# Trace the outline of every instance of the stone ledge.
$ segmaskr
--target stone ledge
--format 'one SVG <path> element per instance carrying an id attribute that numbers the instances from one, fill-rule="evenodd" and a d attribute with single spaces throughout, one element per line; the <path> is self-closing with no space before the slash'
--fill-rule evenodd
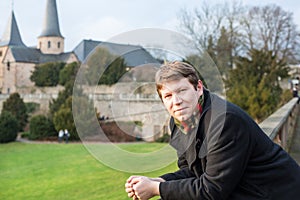
<path id="1" fill-rule="evenodd" d="M 262 122 L 259 125 L 269 137 L 273 140 L 274 140 L 276 136 L 285 123 L 287 123 L 290 116 L 293 115 L 294 109 L 296 108 L 297 104 L 297 98 L 294 98 L 290 100 L 290 101 L 275 112 Z M 297 116 L 294 117 L 297 118 Z"/>

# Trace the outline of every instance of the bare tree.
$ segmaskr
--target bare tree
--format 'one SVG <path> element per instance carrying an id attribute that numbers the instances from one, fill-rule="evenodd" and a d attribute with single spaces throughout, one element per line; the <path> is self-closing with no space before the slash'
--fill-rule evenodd
<path id="1" fill-rule="evenodd" d="M 230 47 L 231 45 L 230 54 L 231 54 L 230 63 L 231 67 L 233 66 L 234 58 L 238 56 L 243 51 L 243 47 L 242 43 L 243 39 L 240 29 L 240 20 L 245 12 L 245 6 L 243 6 L 241 2 L 237 1 L 229 1 L 232 3 L 226 4 L 224 5 L 225 13 L 224 13 L 226 20 L 226 25 L 225 27 L 227 31 L 229 42 Z M 219 33 L 222 33 L 221 29 Z"/>
<path id="2" fill-rule="evenodd" d="M 179 18 L 181 23 L 180 29 L 191 38 L 194 43 L 193 45 L 201 52 L 209 48 L 211 43 L 215 46 L 218 42 L 221 36 L 222 32 L 221 30 L 225 28 L 228 36 L 228 41 L 230 44 L 231 49 L 228 49 L 231 55 L 230 61 L 230 65 L 233 66 L 233 58 L 239 54 L 242 49 L 241 40 L 240 25 L 240 21 L 241 17 L 245 11 L 243 5 L 238 1 L 229 1 L 225 4 L 218 4 L 212 5 L 205 2 L 202 5 L 199 9 L 195 8 L 193 12 L 183 9 L 180 14 Z"/>
<path id="3" fill-rule="evenodd" d="M 211 6 L 204 2 L 201 8 L 195 8 L 193 12 L 191 12 L 186 9 L 182 9 L 179 16 L 181 24 L 180 25 L 180 29 L 186 34 L 191 37 L 194 42 L 195 47 L 201 51 L 208 48 L 208 39 L 212 36 L 213 42 L 217 41 L 217 37 L 220 33 L 219 31 L 222 25 L 224 18 L 223 12 L 221 7 L 217 6 Z"/>
<path id="4" fill-rule="evenodd" d="M 291 12 L 287 12 L 281 9 L 281 7 L 274 5 L 267 5 L 262 7 L 255 6 L 249 8 L 242 21 L 241 26 L 245 40 L 244 45 L 248 50 L 255 49 L 261 49 L 267 51 L 272 51 L 274 56 L 276 55 L 279 59 L 287 60 L 285 61 L 290 62 L 295 61 L 296 55 L 296 49 L 299 44 L 299 34 L 296 26 L 293 22 L 293 15 Z"/>
<path id="5" fill-rule="evenodd" d="M 196 8 L 192 11 L 184 9 L 181 12 L 179 17 L 181 24 L 180 29 L 191 38 L 194 43 L 193 44 L 200 52 L 208 49 L 210 40 L 215 46 L 221 35 L 221 29 L 224 27 L 227 33 L 231 48 L 231 64 L 233 66 L 234 58 L 238 56 L 246 56 L 250 50 L 256 49 L 268 51 L 272 51 L 274 55 L 276 55 L 278 59 L 284 60 L 289 63 L 295 63 L 297 60 L 297 53 L 299 49 L 300 35 L 296 25 L 293 21 L 293 13 L 285 11 L 280 7 L 272 4 L 264 6 L 243 6 L 241 2 L 237 0 L 238 1 L 227 1 L 222 4 L 214 4 L 214 5 L 204 2 L 200 8 Z"/>

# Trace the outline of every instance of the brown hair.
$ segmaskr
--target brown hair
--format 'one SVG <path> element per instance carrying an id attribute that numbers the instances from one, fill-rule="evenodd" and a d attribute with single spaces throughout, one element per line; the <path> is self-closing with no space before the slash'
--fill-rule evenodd
<path id="1" fill-rule="evenodd" d="M 195 90 L 197 89 L 198 81 L 200 80 L 197 72 L 193 66 L 192 65 L 185 62 L 178 61 L 174 61 L 172 62 L 168 62 L 164 63 L 156 73 L 155 79 L 156 85 L 156 89 L 159 96 L 161 99 L 161 95 L 160 91 L 164 83 L 168 81 L 179 80 L 183 78 L 187 78 L 190 83 L 194 86 Z"/>

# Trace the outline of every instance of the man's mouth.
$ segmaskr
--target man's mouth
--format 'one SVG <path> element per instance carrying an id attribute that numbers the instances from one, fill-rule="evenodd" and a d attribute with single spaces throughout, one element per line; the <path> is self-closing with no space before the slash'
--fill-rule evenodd
<path id="1" fill-rule="evenodd" d="M 179 112 L 181 112 L 187 108 L 180 108 L 175 110 L 174 109 L 174 113 Z"/>

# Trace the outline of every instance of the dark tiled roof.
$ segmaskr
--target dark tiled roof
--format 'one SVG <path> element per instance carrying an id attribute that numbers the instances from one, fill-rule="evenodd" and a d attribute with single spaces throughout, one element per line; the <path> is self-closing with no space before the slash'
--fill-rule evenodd
<path id="1" fill-rule="evenodd" d="M 1 40 L 0 41 L 0 46 L 8 46 L 12 45 L 17 46 L 24 46 L 25 48 L 25 45 L 22 40 L 21 37 L 18 27 L 15 17 L 14 13 L 12 10 L 11 16 L 8 21 L 8 23 L 5 31 Z"/>
<path id="2" fill-rule="evenodd" d="M 17 63 L 18 62 L 37 63 L 37 64 L 41 63 L 52 62 L 59 62 L 57 61 L 63 62 L 67 62 L 68 58 L 71 56 L 72 52 L 64 53 L 56 55 L 57 54 L 44 54 L 38 49 L 26 47 L 14 46 L 10 46 L 11 51 Z"/>
<path id="3" fill-rule="evenodd" d="M 56 2 L 56 0 L 47 0 L 46 11 L 44 19 L 44 24 L 42 32 L 40 36 L 40 37 L 45 36 L 54 36 L 63 37 L 60 32 L 58 16 Z"/>
<path id="4" fill-rule="evenodd" d="M 115 55 L 123 57 L 127 65 L 132 67 L 144 64 L 151 63 L 159 63 L 156 59 L 152 57 L 150 53 L 146 51 L 143 47 L 136 45 L 129 45 L 98 41 L 90 40 L 84 40 L 78 44 L 73 51 L 77 56 L 80 61 L 83 62 L 96 47 L 101 47 L 106 48 L 110 52 Z"/>
<path id="5" fill-rule="evenodd" d="M 37 49 L 26 47 L 14 46 L 10 46 L 10 49 L 14 57 L 16 62 L 24 62 L 35 63 L 39 63 L 39 59 L 41 52 Z"/>
<path id="6" fill-rule="evenodd" d="M 75 50 L 73 50 L 75 54 L 76 54 L 78 58 L 81 62 L 85 60 L 85 59 L 92 50 L 99 44 L 101 43 L 98 41 L 88 40 L 84 40 L 78 44 L 74 49 Z"/>

